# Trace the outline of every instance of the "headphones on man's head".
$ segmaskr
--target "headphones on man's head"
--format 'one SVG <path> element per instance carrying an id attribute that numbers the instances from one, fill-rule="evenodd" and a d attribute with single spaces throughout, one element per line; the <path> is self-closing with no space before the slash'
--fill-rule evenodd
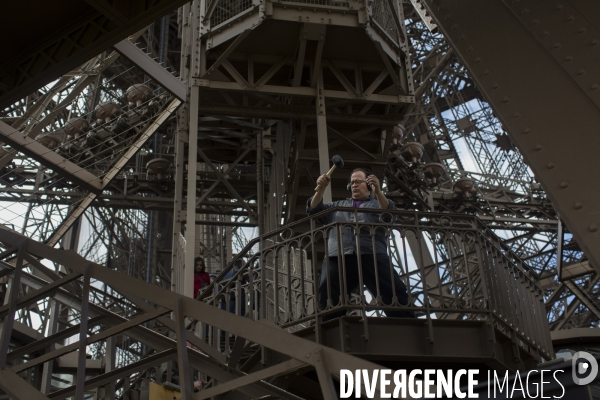
<path id="1" fill-rule="evenodd" d="M 357 168 L 352 172 L 356 172 L 361 171 L 365 173 L 365 179 L 367 179 L 372 173 L 371 171 L 365 168 Z M 351 187 L 351 180 L 348 180 L 347 189 L 347 191 L 351 193 L 352 192 Z M 372 188 L 371 185 L 367 184 L 367 187 L 370 192 L 372 192 Z"/>

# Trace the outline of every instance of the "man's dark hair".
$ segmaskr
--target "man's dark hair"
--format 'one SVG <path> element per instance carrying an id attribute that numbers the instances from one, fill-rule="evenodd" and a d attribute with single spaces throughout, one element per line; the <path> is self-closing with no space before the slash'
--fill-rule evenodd
<path id="1" fill-rule="evenodd" d="M 369 170 L 365 168 L 355 168 L 351 173 L 351 175 L 356 172 L 363 172 L 365 175 L 365 179 L 370 175 L 372 175 L 372 172 Z"/>

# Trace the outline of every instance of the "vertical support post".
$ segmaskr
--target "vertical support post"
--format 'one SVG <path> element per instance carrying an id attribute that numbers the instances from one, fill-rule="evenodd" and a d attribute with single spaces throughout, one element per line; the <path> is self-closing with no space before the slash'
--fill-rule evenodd
<path id="1" fill-rule="evenodd" d="M 257 168 L 257 213 L 259 236 L 259 253 L 264 249 L 262 236 L 264 233 L 264 207 L 263 209 L 264 201 L 263 160 L 263 131 L 256 136 Z M 261 274 L 259 309 L 260 311 L 260 319 L 266 319 L 267 315 L 266 277 L 265 264 L 262 255 L 259 258 L 259 263 Z"/>
<path id="2" fill-rule="evenodd" d="M 185 168 L 185 144 L 188 133 L 189 107 L 189 103 L 184 103 L 178 112 L 177 117 L 177 129 L 175 141 L 175 178 L 174 201 L 172 251 L 171 274 L 171 290 L 181 294 L 183 294 L 182 282 L 181 275 L 184 271 L 179 270 L 181 266 L 180 261 L 184 255 L 180 253 L 180 234 L 182 233 L 183 217 L 181 212 L 184 211 L 183 198 L 183 191 Z"/>
<path id="3" fill-rule="evenodd" d="M 317 81 L 317 96 L 316 100 L 317 122 L 318 145 L 319 153 L 319 168 L 321 173 L 326 173 L 329 169 L 330 160 L 329 155 L 326 115 L 326 109 L 323 78 L 321 69 L 320 69 L 314 73 L 318 74 Z M 331 186 L 330 184 L 325 190 L 323 197 L 323 201 L 327 203 L 332 201 Z"/>
<path id="4" fill-rule="evenodd" d="M 123 400 L 130 400 L 130 380 L 129 376 L 125 376 L 123 380 L 123 394 L 122 396 Z"/>
<path id="5" fill-rule="evenodd" d="M 177 350 L 178 356 L 179 382 L 183 399 L 191 399 L 192 394 L 191 387 L 192 383 L 188 357 L 185 324 L 185 317 L 183 311 L 183 306 L 182 299 L 178 298 L 176 302 L 176 307 L 175 311 L 176 321 Z"/>
<path id="6" fill-rule="evenodd" d="M 183 199 L 183 185 L 185 170 L 185 143 L 187 140 L 189 124 L 189 100 L 179 108 L 177 115 L 177 131 L 175 137 L 175 179 L 174 202 L 173 225 L 172 259 L 171 266 L 171 290 L 181 294 L 183 293 L 181 274 L 179 261 L 181 256 L 179 250 L 180 235 L 182 232 L 182 211 L 184 210 Z M 190 17 L 191 7 L 189 3 L 182 7 L 181 36 L 181 57 L 180 78 L 185 81 L 189 81 L 189 70 L 186 61 L 190 51 L 188 46 L 191 39 L 190 29 Z M 190 95 L 188 90 L 188 100 Z"/>
<path id="7" fill-rule="evenodd" d="M 47 327 L 47 336 L 51 336 L 52 334 L 56 333 L 58 322 L 58 317 L 60 304 L 51 298 L 48 305 L 49 309 L 49 319 Z M 43 368 L 41 382 L 41 392 L 44 394 L 50 394 L 52 376 L 53 370 L 53 365 L 54 361 L 52 360 L 44 363 Z M 53 344 L 48 347 L 47 351 L 50 352 L 55 349 L 55 345 Z"/>
<path id="8" fill-rule="evenodd" d="M 259 236 L 265 234 L 264 201 L 264 186 L 263 143 L 263 136 L 268 133 L 268 130 L 257 134 L 256 141 L 256 150 L 257 186 L 257 215 L 258 221 Z"/>
<path id="9" fill-rule="evenodd" d="M 116 359 L 116 336 L 110 336 L 106 341 L 106 361 L 105 372 L 109 372 L 115 369 Z M 115 381 L 113 381 L 105 386 L 105 400 L 115 400 Z"/>
<path id="10" fill-rule="evenodd" d="M 159 218 L 159 211 L 150 210 L 148 214 L 147 231 L 147 252 L 145 278 L 146 282 L 153 283 L 156 272 L 156 243 L 155 238 L 157 231 L 157 222 Z M 167 38 L 168 32 L 168 26 L 169 16 L 163 16 L 160 22 L 160 35 L 159 46 L 158 61 L 164 68 L 168 44 Z M 158 131 L 154 133 L 153 144 L 153 158 L 159 158 L 161 150 L 161 133 Z M 163 89 L 159 87 L 156 94 L 162 94 Z M 152 53 L 152 43 L 150 41 L 149 52 Z M 154 23 L 149 31 L 153 31 Z M 148 321 L 143 325 L 148 327 Z M 141 347 L 145 350 L 145 345 Z"/>
<path id="11" fill-rule="evenodd" d="M 421 277 L 423 288 L 424 302 L 426 313 L 426 317 L 429 337 L 426 338 L 427 342 L 427 351 L 429 352 L 430 345 L 434 343 L 434 333 L 431 318 L 431 313 L 430 309 L 432 305 L 432 300 L 429 294 L 429 285 L 427 281 L 427 272 L 425 268 L 425 254 L 427 254 L 431 257 L 423 239 L 423 235 L 422 230 L 418 226 L 415 237 L 417 244 L 417 252 L 412 253 L 418 255 L 415 259 L 421 273 Z M 414 214 L 414 221 L 415 225 L 419 226 L 418 218 L 417 214 Z"/>
<path id="12" fill-rule="evenodd" d="M 188 171 L 186 215 L 186 242 L 184 264 L 184 281 L 183 295 L 191 297 L 195 297 L 193 290 L 193 278 L 196 235 L 195 221 L 196 207 L 197 160 L 198 148 L 198 123 L 199 113 L 198 109 L 199 99 L 199 86 L 192 85 L 190 90 L 189 115 L 190 116 L 189 125 L 188 162 Z"/>
<path id="13" fill-rule="evenodd" d="M 8 295 L 8 300 L 9 310 L 4 319 L 2 326 L 2 332 L 0 338 L 0 369 L 4 368 L 6 364 L 7 354 L 14 323 L 14 320 L 16 312 L 16 305 L 19 293 L 20 285 L 20 280 L 23 263 L 23 259 L 26 249 L 26 241 L 24 238 L 20 244 L 17 256 L 16 266 L 10 287 L 10 292 Z"/>
<path id="14" fill-rule="evenodd" d="M 192 38 L 191 49 L 191 71 L 192 77 L 201 77 L 206 71 L 205 65 L 206 63 L 204 55 L 205 47 L 202 43 L 200 35 L 204 29 L 201 20 L 206 9 L 206 0 L 194 0 L 192 4 L 192 14 L 191 12 L 192 23 L 191 40 Z"/>
<path id="15" fill-rule="evenodd" d="M 559 281 L 562 281 L 563 253 L 564 239 L 563 223 L 560 218 L 560 215 L 557 215 L 558 228 L 557 233 L 557 274 Z"/>
<path id="16" fill-rule="evenodd" d="M 83 284 L 83 289 L 81 306 L 80 321 L 79 346 L 79 352 L 77 372 L 76 395 L 75 400 L 84 400 L 84 389 L 86 374 L 85 372 L 86 368 L 86 354 L 87 340 L 89 299 L 90 277 L 90 270 L 91 266 L 87 264 L 84 269 Z"/>
<path id="17" fill-rule="evenodd" d="M 184 261 L 183 282 L 184 287 L 179 289 L 184 296 L 194 297 L 193 290 L 193 279 L 196 237 L 195 214 L 197 174 L 198 128 L 198 121 L 199 87 L 193 84 L 195 78 L 200 76 L 201 54 L 200 55 L 201 41 L 199 34 L 200 30 L 201 7 L 202 1 L 198 0 L 194 0 L 191 7 L 190 18 L 191 31 L 189 33 L 190 45 L 191 50 L 190 59 L 191 63 L 188 77 L 188 86 L 190 89 L 189 97 L 188 150 L 188 167 L 187 172 L 188 180 L 187 185 L 186 224 L 185 235 L 186 241 Z"/>

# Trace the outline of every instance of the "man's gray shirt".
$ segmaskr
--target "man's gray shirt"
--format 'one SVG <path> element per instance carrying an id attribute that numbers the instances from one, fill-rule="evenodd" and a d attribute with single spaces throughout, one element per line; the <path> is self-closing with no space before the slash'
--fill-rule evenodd
<path id="1" fill-rule="evenodd" d="M 324 204 L 322 200 L 316 207 L 310 207 L 312 197 L 307 200 L 307 215 L 312 215 L 337 206 L 342 207 L 353 207 L 353 201 L 351 198 Z M 343 244 L 342 248 L 343 254 L 357 254 L 356 249 L 356 242 L 353 227 L 345 226 L 343 232 Z M 355 222 L 353 212 L 343 211 L 337 211 L 319 218 L 319 222 L 326 224 L 334 222 Z M 360 238 L 360 254 L 373 254 L 373 245 L 370 230 L 366 228 L 361 229 Z M 387 254 L 387 240 L 384 229 L 376 229 L 375 238 L 375 252 Z M 337 256 L 338 252 L 337 229 L 328 229 L 328 256 Z M 358 222 L 371 223 L 380 223 L 379 217 L 381 213 L 362 213 L 358 212 Z M 374 195 L 370 195 L 358 208 L 380 209 L 379 203 Z M 393 202 L 388 200 L 389 202 L 388 210 L 393 210 L 397 209 Z"/>

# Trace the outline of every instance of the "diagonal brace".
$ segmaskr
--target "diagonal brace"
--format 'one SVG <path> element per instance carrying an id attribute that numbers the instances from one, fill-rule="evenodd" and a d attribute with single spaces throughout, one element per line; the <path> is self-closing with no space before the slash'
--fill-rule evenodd
<path id="1" fill-rule="evenodd" d="M 198 148 L 197 152 L 202 158 L 213 170 L 217 176 L 219 180 L 223 182 L 223 183 L 240 203 L 248 212 L 253 218 L 257 218 L 255 211 L 245 202 L 241 196 L 229 182 L 225 179 L 223 174 L 221 173 L 200 148 Z"/>

